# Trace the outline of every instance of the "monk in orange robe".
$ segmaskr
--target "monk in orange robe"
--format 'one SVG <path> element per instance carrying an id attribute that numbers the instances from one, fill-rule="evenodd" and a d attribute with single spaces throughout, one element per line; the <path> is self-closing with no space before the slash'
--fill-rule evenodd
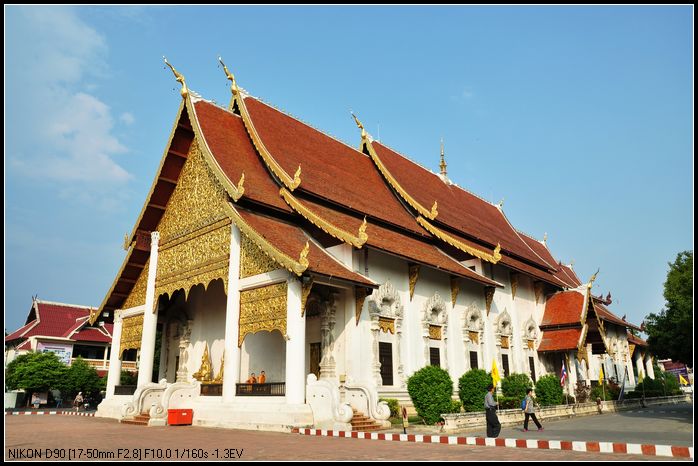
<path id="1" fill-rule="evenodd" d="M 258 381 L 259 384 L 265 383 L 266 379 L 265 371 L 261 371 Z"/>

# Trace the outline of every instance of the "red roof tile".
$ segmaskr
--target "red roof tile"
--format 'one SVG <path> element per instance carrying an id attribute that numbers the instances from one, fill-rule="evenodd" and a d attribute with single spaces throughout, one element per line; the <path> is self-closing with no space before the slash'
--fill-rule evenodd
<path id="1" fill-rule="evenodd" d="M 245 173 L 244 196 L 255 201 L 289 212 L 290 208 L 286 204 L 279 196 L 279 187 L 270 175 L 257 154 L 247 133 L 241 118 L 234 114 L 205 101 L 199 101 L 194 104 L 196 115 L 206 143 L 223 172 L 233 184 L 237 185 L 242 173 Z"/>
<path id="2" fill-rule="evenodd" d="M 572 289 L 581 286 L 582 282 L 572 268 L 563 264 L 559 264 L 559 269 L 556 275 L 562 280 L 570 284 Z"/>
<path id="3" fill-rule="evenodd" d="M 545 330 L 542 333 L 542 338 L 537 350 L 539 352 L 562 351 L 576 349 L 581 335 L 581 326 L 580 328 Z"/>
<path id="4" fill-rule="evenodd" d="M 578 291 L 571 290 L 556 293 L 550 298 L 546 302 L 544 314 L 540 326 L 564 325 L 569 324 L 576 323 L 581 325 L 581 319 L 584 306 L 585 296 Z"/>
<path id="5" fill-rule="evenodd" d="M 441 251 L 434 245 L 406 234 L 383 227 L 369 222 L 366 229 L 368 237 L 366 245 L 401 257 L 425 265 L 475 281 L 490 286 L 501 286 L 497 283 L 463 266 L 455 260 Z M 316 202 L 304 199 L 299 201 L 307 208 L 333 224 L 351 232 L 356 232 L 361 224 L 363 219 L 346 214 Z"/>
<path id="6" fill-rule="evenodd" d="M 86 327 L 75 333 L 71 338 L 77 341 L 102 342 L 107 343 L 111 343 L 112 338 L 106 335 L 96 328 L 92 327 Z M 104 324 L 109 326 L 113 327 L 112 324 Z"/>
<path id="7" fill-rule="evenodd" d="M 646 341 L 639 337 L 634 336 L 632 333 L 628 332 L 627 331 L 627 335 L 628 343 L 633 344 L 640 346 L 646 347 L 649 345 Z"/>
<path id="8" fill-rule="evenodd" d="M 438 175 L 434 174 L 391 149 L 377 142 L 373 142 L 373 146 L 380 159 L 391 174 L 406 191 L 427 209 L 430 209 L 434 201 L 438 201 L 438 215 L 434 221 L 442 223 L 456 229 L 466 235 L 471 236 L 493 247 L 499 243 L 504 251 L 521 257 L 545 268 L 554 268 L 552 264 L 548 264 L 533 252 L 513 228 L 500 209 L 455 185 L 444 183 Z"/>
<path id="9" fill-rule="evenodd" d="M 255 99 L 247 97 L 245 103 L 258 133 L 271 154 L 287 173 L 293 175 L 300 164 L 302 169 L 301 183 L 297 190 L 305 191 L 347 207 L 352 210 L 393 224 L 422 235 L 427 236 L 396 198 L 366 155 Z"/>
<path id="10" fill-rule="evenodd" d="M 599 317 L 603 320 L 614 324 L 623 326 L 629 328 L 640 330 L 637 326 L 618 317 L 609 310 L 603 305 L 595 301 L 594 307 Z"/>
<path id="11" fill-rule="evenodd" d="M 316 244 L 304 232 L 301 228 L 274 218 L 262 215 L 243 209 L 236 209 L 244 221 L 276 248 L 287 256 L 297 261 L 306 243 L 310 244 L 310 249 L 307 258 L 309 262 L 308 270 L 330 277 L 334 277 L 350 281 L 367 286 L 376 286 L 375 282 L 349 269 Z"/>
<path id="12" fill-rule="evenodd" d="M 37 325 L 37 320 L 32 320 L 19 329 L 6 336 L 5 339 L 6 342 L 18 339 L 24 338 L 24 333 L 28 331 L 33 326 Z"/>

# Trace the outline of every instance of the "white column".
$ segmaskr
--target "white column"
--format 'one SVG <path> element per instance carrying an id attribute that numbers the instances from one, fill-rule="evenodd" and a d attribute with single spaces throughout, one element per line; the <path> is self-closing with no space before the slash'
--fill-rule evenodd
<path id="1" fill-rule="evenodd" d="M 153 231 L 151 234 L 151 245 L 146 294 L 141 344 L 140 355 L 140 363 L 138 373 L 138 388 L 146 384 L 151 382 L 152 375 L 157 323 L 157 308 L 155 305 L 155 284 L 157 268 L 159 241 L 159 232 Z"/>
<path id="2" fill-rule="evenodd" d="M 287 299 L 287 339 L 286 344 L 285 389 L 287 404 L 305 404 L 305 343 L 306 339 L 305 316 L 301 316 L 301 282 L 294 277 L 290 277 L 287 282 L 288 286 Z"/>
<path id="3" fill-rule="evenodd" d="M 231 237 L 228 282 L 228 291 L 226 309 L 224 352 L 224 371 L 222 397 L 224 403 L 234 401 L 236 384 L 239 380 L 240 362 L 240 349 L 238 345 L 240 306 L 240 295 L 239 282 L 240 260 L 241 240 L 240 231 L 235 224 L 231 224 Z"/>
<path id="4" fill-rule="evenodd" d="M 565 362 L 567 373 L 568 381 L 567 379 L 566 388 L 567 392 L 570 396 L 574 396 L 577 382 L 577 374 L 574 351 L 568 351 L 567 356 Z"/>
<path id="5" fill-rule="evenodd" d="M 121 351 L 120 346 L 120 340 L 122 332 L 122 327 L 123 321 L 121 317 L 121 310 L 116 310 L 114 317 L 114 322 L 112 334 L 112 341 L 107 383 L 106 394 L 106 398 L 111 398 L 114 394 L 116 385 L 120 383 L 121 364 L 120 355 Z"/>
<path id="6" fill-rule="evenodd" d="M 106 369 L 108 368 L 107 363 L 108 358 L 107 355 L 109 354 L 109 350 L 110 344 L 107 344 L 104 350 L 103 361 L 102 369 Z"/>
<path id="7" fill-rule="evenodd" d="M 654 379 L 655 378 L 654 369 L 653 371 L 652 357 L 647 355 L 647 359 L 645 363 L 646 367 L 646 373 L 650 378 Z"/>

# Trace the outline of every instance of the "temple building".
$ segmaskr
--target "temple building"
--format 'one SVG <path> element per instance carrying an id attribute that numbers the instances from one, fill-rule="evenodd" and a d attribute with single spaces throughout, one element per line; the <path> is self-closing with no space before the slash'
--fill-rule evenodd
<path id="1" fill-rule="evenodd" d="M 196 425 L 274 429 L 302 426 L 349 428 L 358 412 L 376 426 L 385 425 L 389 412 L 379 396 L 407 401 L 406 378 L 427 364 L 438 365 L 449 371 L 454 381 L 471 368 L 491 369 L 494 360 L 502 374 L 527 373 L 533 378 L 558 371 L 563 361 L 575 370 L 575 380 L 594 381 L 599 364 L 632 365 L 626 329 L 635 327 L 614 316 L 591 292 L 592 280 L 583 284 L 572 269 L 555 260 L 545 243 L 515 230 L 500 205 L 492 204 L 449 181 L 442 145 L 440 174 L 432 173 L 368 134 L 359 119 L 360 141 L 352 147 L 246 93 L 223 64 L 233 96 L 225 109 L 188 90 L 184 77 L 168 64 L 181 85 L 182 100 L 155 179 L 132 232 L 125 238 L 126 257 L 93 320 L 106 311 L 114 317 L 113 344 L 106 400 L 99 406 L 98 416 L 144 419 L 149 425 L 163 425 L 169 408 L 192 408 Z M 118 387 L 121 354 L 138 350 L 138 386 Z M 159 359 L 154 358 L 156 341 L 160 342 Z"/>

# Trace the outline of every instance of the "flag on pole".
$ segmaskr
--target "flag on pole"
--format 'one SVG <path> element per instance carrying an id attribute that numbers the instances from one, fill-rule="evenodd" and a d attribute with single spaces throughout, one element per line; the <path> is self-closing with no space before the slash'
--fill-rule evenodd
<path id="1" fill-rule="evenodd" d="M 679 380 L 682 385 L 689 385 L 689 383 L 680 373 L 679 375 Z"/>
<path id="2" fill-rule="evenodd" d="M 567 379 L 567 373 L 564 360 L 563 360 L 562 364 L 560 382 L 561 386 L 563 386 L 564 387 L 566 379 Z"/>
<path id="3" fill-rule="evenodd" d="M 496 359 L 493 359 L 492 369 L 491 374 L 493 385 L 496 387 L 499 381 L 501 380 L 499 374 L 496 363 Z"/>
<path id="4" fill-rule="evenodd" d="M 642 383 L 644 378 L 643 373 L 642 371 L 639 373 L 638 384 Z"/>
<path id="5" fill-rule="evenodd" d="M 599 375 L 599 381 L 598 379 L 599 385 L 601 385 L 603 384 L 604 377 L 603 366 L 603 362 L 600 366 Z"/>

